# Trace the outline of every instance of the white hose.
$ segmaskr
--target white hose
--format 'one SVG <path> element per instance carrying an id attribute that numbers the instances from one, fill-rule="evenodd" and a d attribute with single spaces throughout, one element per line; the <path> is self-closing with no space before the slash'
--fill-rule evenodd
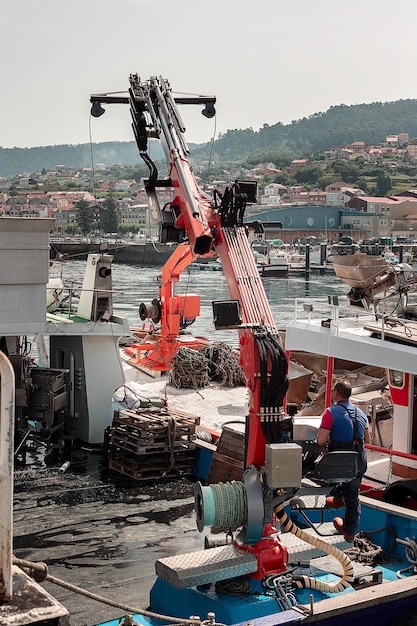
<path id="1" fill-rule="evenodd" d="M 304 531 L 293 523 L 288 517 L 284 509 L 284 505 L 280 504 L 273 510 L 279 520 L 282 527 L 304 541 L 322 550 L 339 561 L 343 568 L 343 575 L 341 579 L 333 583 L 324 582 L 314 578 L 303 575 L 299 576 L 294 582 L 298 588 L 310 588 L 321 592 L 336 593 L 340 592 L 350 586 L 354 579 L 354 570 L 352 562 L 346 554 L 338 548 L 327 543 L 319 538 Z"/>

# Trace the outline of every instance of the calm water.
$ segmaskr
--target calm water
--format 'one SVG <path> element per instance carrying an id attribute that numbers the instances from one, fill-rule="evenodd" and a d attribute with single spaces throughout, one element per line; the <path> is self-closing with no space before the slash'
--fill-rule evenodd
<path id="1" fill-rule="evenodd" d="M 321 275 L 317 272 L 311 272 L 309 276 L 301 275 L 294 275 L 284 278 L 266 278 L 262 279 L 266 294 L 269 300 L 277 327 L 282 329 L 293 317 L 295 298 L 313 297 L 347 293 L 349 288 L 332 274 Z M 190 266 L 182 275 L 175 288 L 176 293 L 199 294 L 201 299 L 201 314 L 191 328 L 193 335 L 210 337 L 218 341 L 224 341 L 232 345 L 238 345 L 237 332 L 233 330 L 215 331 L 212 313 L 212 301 L 230 299 L 223 271 L 201 271 Z M 143 267 L 118 264 L 112 264 L 113 289 L 117 292 L 113 296 L 113 307 L 116 314 L 128 318 L 131 326 L 142 326 L 138 311 L 141 301 L 150 306 L 153 299 L 158 297 L 158 285 L 157 281 L 161 269 L 157 267 Z M 85 266 L 85 261 L 68 261 L 64 267 L 64 278 L 81 282 Z"/>

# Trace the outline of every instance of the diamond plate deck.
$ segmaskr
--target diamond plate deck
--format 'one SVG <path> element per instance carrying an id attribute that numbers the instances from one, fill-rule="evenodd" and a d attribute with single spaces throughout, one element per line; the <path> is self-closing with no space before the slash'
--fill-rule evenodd
<path id="1" fill-rule="evenodd" d="M 217 581 L 252 573 L 257 571 L 257 560 L 255 556 L 237 548 L 232 545 L 228 545 L 160 559 L 156 563 L 156 575 L 178 589 L 213 583 Z"/>
<path id="2" fill-rule="evenodd" d="M 293 497 L 290 501 L 290 505 L 291 509 L 295 510 L 304 509 L 310 510 L 315 509 L 321 509 L 325 508 L 326 504 L 326 495 L 320 495 L 311 494 L 298 496 Z"/>
<path id="3" fill-rule="evenodd" d="M 255 556 L 231 545 L 227 545 L 186 554 L 163 558 L 158 560 L 155 567 L 157 576 L 177 589 L 181 589 L 211 583 L 252 573 L 257 572 L 257 560 Z M 306 561 L 323 556 L 326 552 L 301 540 L 291 533 L 284 533 L 280 535 L 281 542 L 286 546 L 288 553 L 288 561 L 292 563 Z M 342 550 L 352 546 L 339 534 L 325 537 L 325 542 Z M 318 536 L 311 528 L 304 531 L 317 538 Z"/>
<path id="4" fill-rule="evenodd" d="M 280 538 L 281 542 L 287 547 L 288 555 L 288 562 L 295 563 L 303 561 L 308 561 L 315 558 L 320 557 L 326 554 L 326 552 L 309 544 L 293 535 L 292 533 L 281 533 Z M 324 540 L 329 545 L 335 546 L 341 550 L 345 550 L 353 545 L 346 541 L 340 533 L 324 537 L 320 537 L 315 533 L 313 529 L 304 529 L 304 531 L 313 537 Z M 333 529 L 333 525 L 329 524 Z"/>

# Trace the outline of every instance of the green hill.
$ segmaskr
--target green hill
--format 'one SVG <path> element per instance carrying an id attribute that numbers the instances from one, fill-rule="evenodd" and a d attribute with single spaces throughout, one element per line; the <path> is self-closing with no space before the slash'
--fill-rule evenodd
<path id="1" fill-rule="evenodd" d="M 214 150 L 217 160 L 233 162 L 276 160 L 281 156 L 300 157 L 304 155 L 322 152 L 334 146 L 340 146 L 362 140 L 367 145 L 382 144 L 388 135 L 397 134 L 401 132 L 408 133 L 411 139 L 417 137 L 417 100 L 409 99 L 395 102 L 334 106 L 324 113 L 320 112 L 285 125 L 281 123 L 273 125 L 265 125 L 257 131 L 251 129 L 229 129 L 215 141 Z M 61 145 L 31 148 L 0 148 L 0 176 L 8 177 L 20 174 L 55 169 L 58 164 L 78 167 L 91 166 L 91 148 L 89 144 L 80 145 Z M 135 142 L 108 142 L 93 145 L 93 159 L 95 163 L 132 165 L 141 162 Z M 190 144 L 191 154 L 197 158 L 207 157 L 209 144 L 195 145 Z M 151 156 L 156 160 L 164 158 L 158 142 L 153 141 Z"/>
<path id="2" fill-rule="evenodd" d="M 278 123 L 272 126 L 268 125 L 257 131 L 252 129 L 238 130 L 229 130 L 215 142 L 215 153 L 222 161 L 250 158 L 254 163 L 258 160 L 266 160 L 265 157 L 290 156 L 294 157 L 326 151 L 332 147 L 350 144 L 356 141 L 362 141 L 367 145 L 382 144 L 388 135 L 404 132 L 409 134 L 410 139 L 417 137 L 417 99 L 392 102 L 365 104 L 347 106 L 343 105 L 331 107 L 326 113 L 317 113 L 285 125 Z"/>
<path id="3" fill-rule="evenodd" d="M 57 165 L 63 165 L 77 167 L 91 167 L 92 161 L 91 148 L 90 144 L 81 144 L 77 145 L 61 145 L 27 148 L 0 148 L 0 177 L 11 177 L 19 174 L 39 172 L 43 170 L 55 170 Z M 130 142 L 106 142 L 93 145 L 93 163 L 104 163 L 107 167 L 117 162 L 125 165 L 142 164 L 135 141 Z M 152 141 L 151 153 L 155 159 L 163 159 L 163 151 L 158 141 Z"/>

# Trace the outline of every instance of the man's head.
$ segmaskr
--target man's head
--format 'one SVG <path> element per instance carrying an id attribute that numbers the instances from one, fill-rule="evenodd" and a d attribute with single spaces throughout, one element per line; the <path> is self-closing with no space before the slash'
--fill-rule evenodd
<path id="1" fill-rule="evenodd" d="M 352 389 L 350 381 L 345 379 L 338 379 L 333 386 L 332 391 L 332 396 L 334 401 L 336 402 L 340 400 L 347 400 L 351 397 Z"/>

